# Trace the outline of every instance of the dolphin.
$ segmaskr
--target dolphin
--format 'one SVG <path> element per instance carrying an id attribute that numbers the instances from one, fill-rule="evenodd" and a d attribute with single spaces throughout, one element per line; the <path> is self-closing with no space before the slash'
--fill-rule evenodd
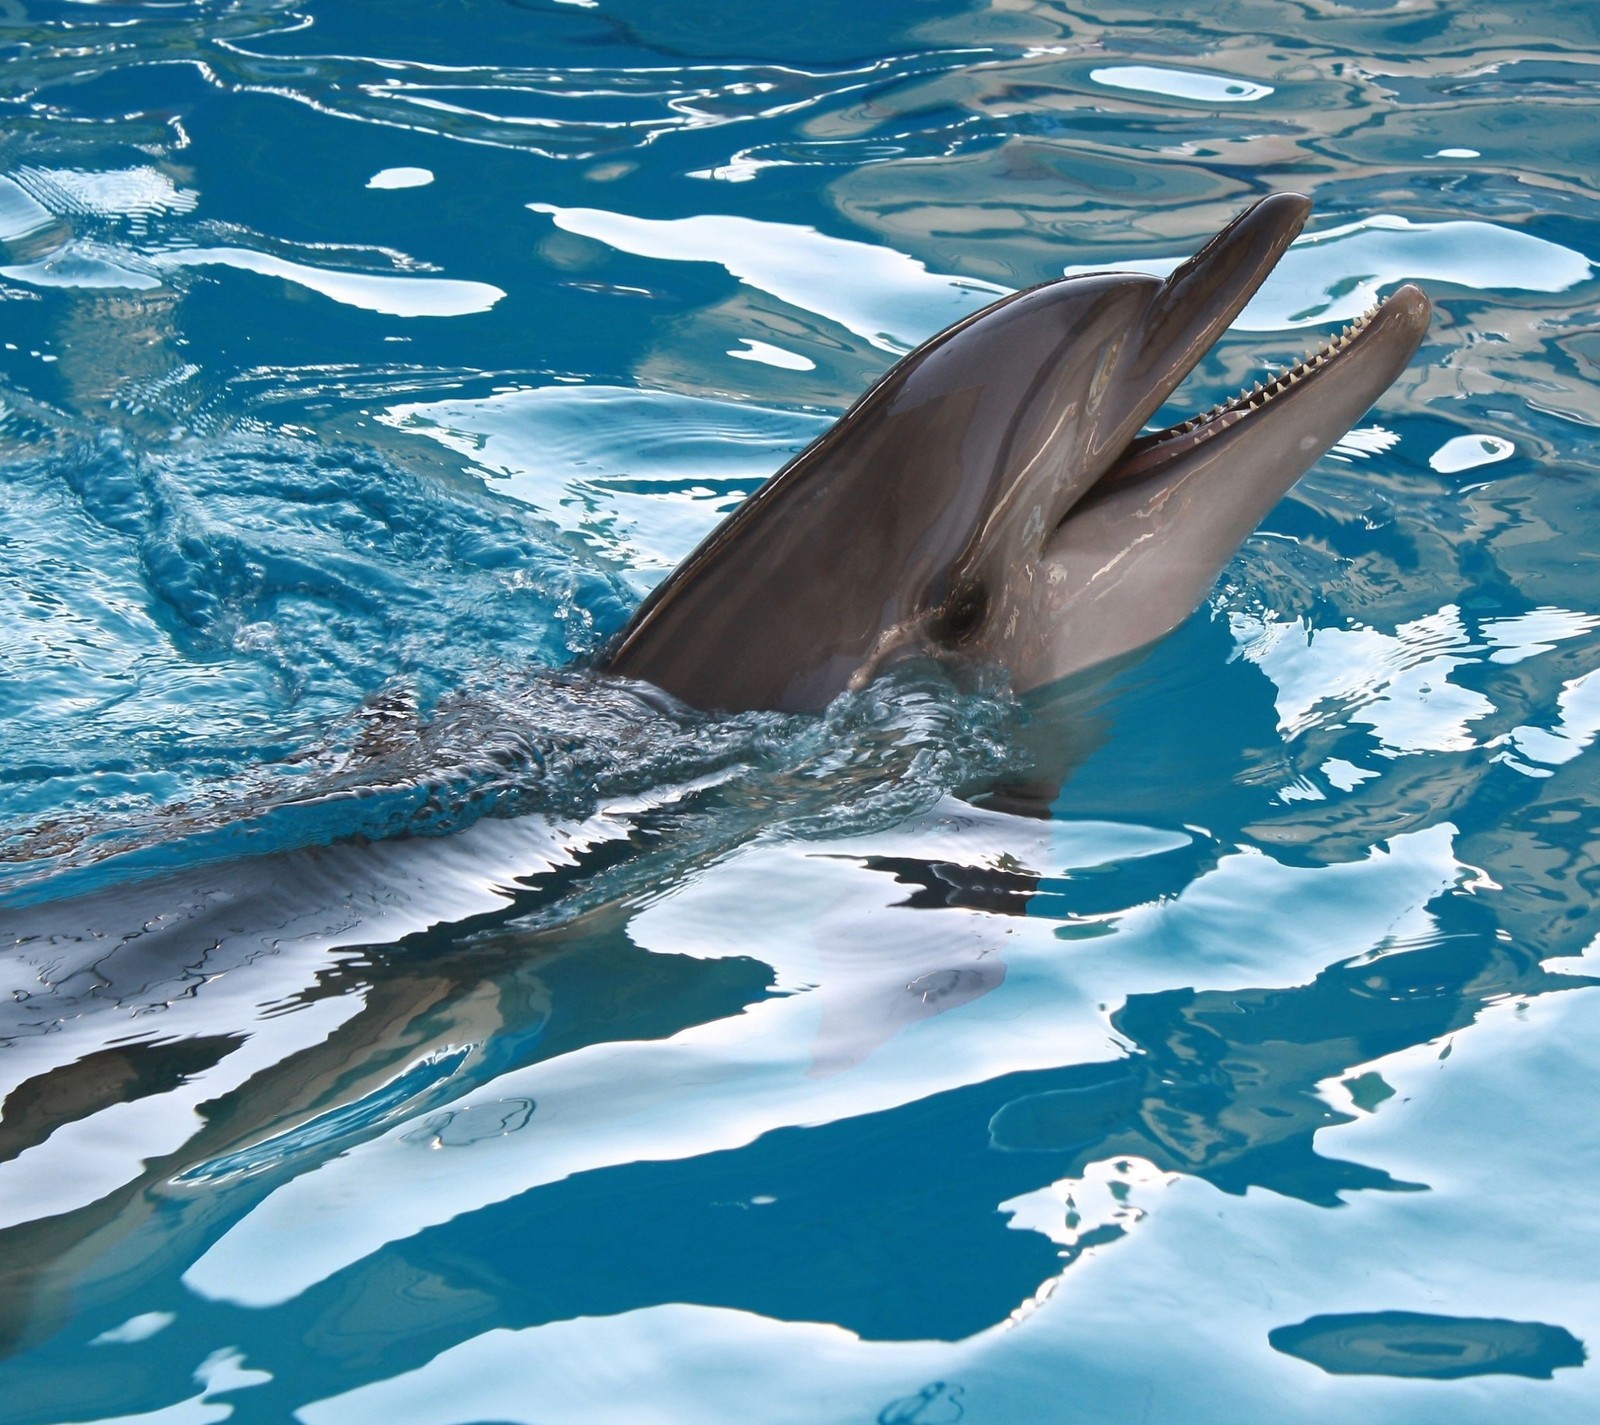
<path id="1" fill-rule="evenodd" d="M 1239 312 L 1303 225 L 1310 203 L 1287 193 L 1258 202 L 1167 280 L 1108 273 L 1045 284 L 995 303 L 909 354 L 834 427 L 748 501 L 649 598 L 599 665 L 706 709 L 813 709 L 908 657 L 999 664 L 1023 693 L 1141 647 L 1184 619 L 1261 516 L 1404 368 L 1427 330 L 1428 299 L 1409 286 L 1266 389 L 1162 432 L 1141 429 Z M 533 913 L 591 870 L 602 889 L 606 867 L 656 830 L 648 808 L 563 826 L 532 819 L 477 824 L 447 840 L 321 847 L 181 874 L 11 916 L 13 1003 L 0 1032 L 14 1039 L 0 1142 L 0 1176 L 74 1144 L 100 1114 L 184 1092 L 195 1107 L 193 1134 L 154 1153 L 129 1151 L 44 1216 L 0 1215 L 0 1341 L 24 1331 L 24 1307 L 49 1317 L 66 1288 L 114 1299 L 133 1260 L 156 1277 L 217 1229 L 233 1202 L 207 1185 L 237 1178 L 248 1199 L 411 1114 L 496 1070 L 487 1046 L 530 1058 L 597 1044 L 663 1044 L 709 1015 L 736 1016 L 771 992 L 762 963 L 639 952 L 628 902 L 610 894 L 546 924 Z M 999 947 L 962 922 L 943 937 L 916 930 L 844 982 L 817 1038 L 817 1078 L 862 1061 L 897 1027 L 990 993 L 1005 972 Z M 1109 1066 L 1092 1079 L 1000 1106 L 990 1132 L 1021 1161 L 1043 1144 L 1073 1148 L 1076 1120 L 1185 1167 L 1180 1151 L 1138 1124 L 1164 1121 L 1167 1083 Z M 1037 891 L 1037 877 L 877 859 L 867 869 L 936 879 L 945 903 L 1016 909 Z M 405 946 L 356 1001 L 371 968 L 353 947 Z M 742 838 L 749 824 L 713 809 L 713 850 Z M 571 1000 L 576 1029 L 541 1039 L 552 1006 Z M 357 1007 L 347 1018 L 280 1013 L 343 1000 Z M 128 1018 L 160 1009 L 161 1033 L 130 1031 Z M 1142 1042 L 1159 1046 L 1166 1021 L 1152 1014 Z M 250 1028 L 215 1032 L 233 1009 Z M 121 1010 L 97 1026 L 92 1005 Z"/>
<path id="2" fill-rule="evenodd" d="M 1018 695 L 1041 689 L 1053 702 L 1027 739 L 1045 750 L 1037 780 L 971 794 L 1018 811 L 1048 805 L 1094 714 L 1095 692 L 1071 693 L 1070 675 L 1107 669 L 1182 623 L 1205 598 L 1220 571 L 1270 508 L 1402 372 L 1424 338 L 1432 310 L 1425 294 L 1406 284 L 1300 363 L 1202 415 L 1156 431 L 1144 427 L 1239 314 L 1303 227 L 1312 206 L 1305 196 L 1283 192 L 1259 199 L 1164 280 L 1144 273 L 1102 272 L 1047 282 L 1001 299 L 938 334 L 901 360 L 834 425 L 731 514 L 647 598 L 580 679 L 590 705 L 622 716 L 673 715 L 644 685 L 667 691 L 683 710 L 812 712 L 909 658 L 1002 667 Z M 286 796 L 231 809 L 224 822 L 366 795 L 373 783 L 431 785 L 439 758 L 469 775 L 501 756 L 513 770 L 540 762 L 540 750 L 481 725 L 500 714 L 467 701 L 427 725 L 378 702 L 362 712 L 375 731 L 326 774 L 301 777 Z M 219 821 L 214 804 L 195 825 L 184 808 L 168 808 L 164 829 L 202 830 Z M 84 865 L 119 854 L 116 846 L 88 852 Z M 403 833 L 406 824 L 384 823 L 377 835 Z"/>
<path id="3" fill-rule="evenodd" d="M 815 710 L 908 657 L 999 665 L 1020 694 L 1143 647 L 1181 623 L 1204 600 L 1220 570 L 1275 503 L 1403 371 L 1422 341 L 1432 312 L 1426 295 L 1406 284 L 1293 368 L 1197 417 L 1157 431 L 1144 427 L 1235 318 L 1303 227 L 1312 206 L 1305 196 L 1283 192 L 1259 199 L 1167 278 L 1111 271 L 1047 282 L 1002 299 L 937 335 L 902 359 L 837 422 L 726 519 L 642 604 L 598 660 L 601 670 L 652 684 L 690 705 L 709 710 Z"/>

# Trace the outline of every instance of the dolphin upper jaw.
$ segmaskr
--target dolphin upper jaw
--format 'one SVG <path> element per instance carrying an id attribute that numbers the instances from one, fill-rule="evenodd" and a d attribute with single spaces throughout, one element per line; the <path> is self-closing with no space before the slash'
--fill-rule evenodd
<path id="1" fill-rule="evenodd" d="M 1403 369 L 1427 330 L 1428 299 L 1406 286 L 1334 345 L 1254 392 L 1162 432 L 1143 428 L 1236 317 L 1301 229 L 1311 205 L 1300 195 L 1277 194 L 1257 202 L 1164 281 L 1142 274 L 1102 273 L 1041 284 L 972 315 L 905 357 L 832 428 L 737 509 L 647 600 L 600 660 L 600 668 L 656 684 L 692 705 L 725 710 L 813 710 L 911 655 L 1001 664 L 1021 692 L 1150 642 L 1187 616 L 1273 502 L 1351 426 Z"/>

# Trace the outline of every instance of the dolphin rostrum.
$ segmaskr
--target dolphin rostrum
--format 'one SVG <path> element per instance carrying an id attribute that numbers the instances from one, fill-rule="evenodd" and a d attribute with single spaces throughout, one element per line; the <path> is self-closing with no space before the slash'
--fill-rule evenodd
<path id="1" fill-rule="evenodd" d="M 649 596 L 599 661 L 603 670 L 654 684 L 695 707 L 724 710 L 814 710 L 908 656 L 1003 665 L 1019 694 L 1145 645 L 1182 622 L 1201 602 L 1236 549 L 1286 491 L 1363 414 L 1409 363 L 1428 327 L 1431 305 L 1420 289 L 1406 284 L 1296 366 L 1202 415 L 1156 432 L 1142 428 L 1238 314 L 1304 225 L 1311 202 L 1285 192 L 1260 199 L 1166 279 L 1114 271 L 1048 282 L 1003 299 L 935 336 L 896 365 L 831 428 L 733 513 Z"/>

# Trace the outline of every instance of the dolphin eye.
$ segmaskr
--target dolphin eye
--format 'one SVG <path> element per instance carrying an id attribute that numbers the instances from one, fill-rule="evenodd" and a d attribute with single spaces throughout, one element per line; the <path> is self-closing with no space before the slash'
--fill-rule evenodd
<path id="1" fill-rule="evenodd" d="M 986 617 L 989 606 L 989 594 L 983 583 L 974 580 L 964 582 L 955 589 L 938 612 L 930 630 L 932 637 L 945 644 L 960 644 L 977 632 Z"/>

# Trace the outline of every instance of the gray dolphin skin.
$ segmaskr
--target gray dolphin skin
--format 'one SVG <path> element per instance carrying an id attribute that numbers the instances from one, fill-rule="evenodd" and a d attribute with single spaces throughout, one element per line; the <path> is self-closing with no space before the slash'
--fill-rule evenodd
<path id="1" fill-rule="evenodd" d="M 1049 282 L 998 301 L 928 341 L 892 368 L 842 419 L 735 511 L 647 598 L 598 663 L 603 670 L 654 684 L 690 705 L 717 710 L 815 710 L 909 656 L 1003 665 L 1019 694 L 1141 647 L 1171 630 L 1197 608 L 1237 548 L 1295 481 L 1366 412 L 1409 363 L 1426 332 L 1432 308 L 1421 290 L 1406 284 L 1293 369 L 1195 419 L 1157 432 L 1142 429 L 1239 313 L 1302 228 L 1311 202 L 1285 192 L 1261 198 L 1166 279 L 1114 271 Z"/>

